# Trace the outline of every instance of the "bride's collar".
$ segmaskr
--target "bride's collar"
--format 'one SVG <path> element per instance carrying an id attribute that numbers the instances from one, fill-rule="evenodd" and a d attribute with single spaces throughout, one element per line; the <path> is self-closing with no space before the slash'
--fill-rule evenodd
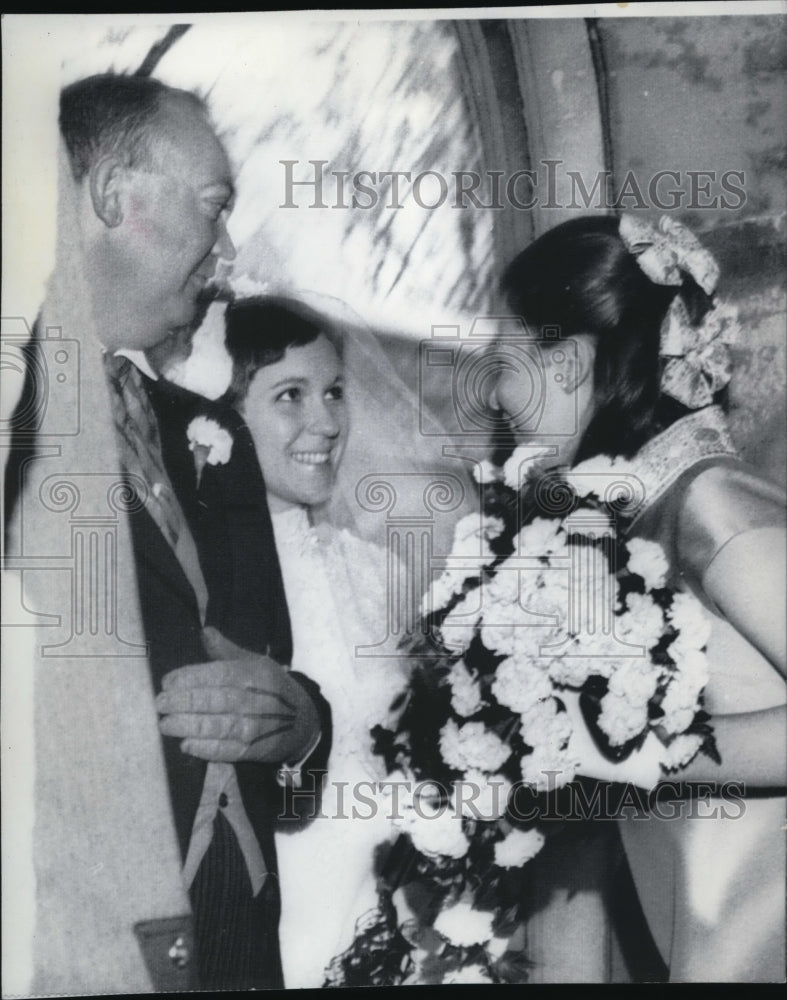
<path id="1" fill-rule="evenodd" d="M 334 536 L 332 527 L 323 521 L 315 520 L 313 507 L 295 505 L 270 512 L 277 548 L 295 551 L 301 555 L 309 551 L 320 549 L 330 544 Z"/>
<path id="2" fill-rule="evenodd" d="M 304 526 L 309 527 L 311 524 L 310 509 L 305 506 L 292 504 L 287 506 L 269 507 L 272 520 L 282 525 L 296 526 Z"/>
<path id="3" fill-rule="evenodd" d="M 625 463 L 626 471 L 631 472 L 641 480 L 643 493 L 641 501 L 633 513 L 632 523 L 656 502 L 686 471 L 699 462 L 712 457 L 737 457 L 738 452 L 731 437 L 725 416 L 720 407 L 714 405 L 699 410 L 679 419 L 644 445 L 632 459 Z"/>

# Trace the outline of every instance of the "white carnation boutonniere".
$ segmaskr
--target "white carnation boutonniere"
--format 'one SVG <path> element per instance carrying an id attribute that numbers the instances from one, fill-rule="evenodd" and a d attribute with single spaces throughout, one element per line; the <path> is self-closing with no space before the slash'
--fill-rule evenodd
<path id="1" fill-rule="evenodd" d="M 187 433 L 190 449 L 194 454 L 198 485 L 205 465 L 218 465 L 225 464 L 230 460 L 233 443 L 233 436 L 215 420 L 204 416 L 197 416 L 188 424 Z"/>

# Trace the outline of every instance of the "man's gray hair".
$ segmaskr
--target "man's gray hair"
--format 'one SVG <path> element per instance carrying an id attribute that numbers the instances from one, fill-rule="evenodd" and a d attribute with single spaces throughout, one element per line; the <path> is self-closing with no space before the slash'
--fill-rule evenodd
<path id="1" fill-rule="evenodd" d="M 155 123 L 164 98 L 174 96 L 190 103 L 207 116 L 207 109 L 202 99 L 194 93 L 170 87 L 150 77 L 109 73 L 92 76 L 78 81 L 61 90 L 59 127 L 67 148 L 74 180 L 80 181 L 87 175 L 98 158 L 109 153 L 117 154 L 127 167 L 152 167 L 154 163 L 153 141 L 155 137 Z"/>

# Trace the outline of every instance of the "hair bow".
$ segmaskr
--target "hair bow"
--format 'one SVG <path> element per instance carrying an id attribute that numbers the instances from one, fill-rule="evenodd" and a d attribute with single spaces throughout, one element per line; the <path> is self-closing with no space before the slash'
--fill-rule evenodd
<path id="1" fill-rule="evenodd" d="M 660 355 L 665 359 L 661 380 L 661 391 L 682 403 L 690 409 L 697 409 L 711 404 L 716 393 L 731 381 L 732 363 L 728 343 L 735 339 L 738 328 L 737 310 L 733 305 L 717 300 L 698 326 L 692 326 L 683 300 L 677 296 L 665 318 L 662 329 Z"/>
<path id="2" fill-rule="evenodd" d="M 714 257 L 697 239 L 691 231 L 680 223 L 665 214 L 659 219 L 658 230 L 645 220 L 626 212 L 621 219 L 619 232 L 628 250 L 636 256 L 639 266 L 650 280 L 657 284 L 678 286 L 683 283 L 683 273 L 688 273 L 709 296 L 715 290 L 719 276 L 719 269 Z"/>
<path id="3" fill-rule="evenodd" d="M 664 319 L 661 330 L 660 356 L 666 359 L 662 374 L 661 391 L 693 410 L 712 404 L 714 394 L 731 380 L 732 365 L 728 344 L 735 339 L 738 328 L 736 307 L 715 299 L 713 307 L 696 326 L 692 324 L 683 298 L 676 294 Z M 719 269 L 714 257 L 684 225 L 663 215 L 657 229 L 644 220 L 625 213 L 621 219 L 619 232 L 626 247 L 634 256 L 643 273 L 657 285 L 681 286 L 688 273 L 706 294 L 711 295 L 715 290 L 719 276 Z"/>

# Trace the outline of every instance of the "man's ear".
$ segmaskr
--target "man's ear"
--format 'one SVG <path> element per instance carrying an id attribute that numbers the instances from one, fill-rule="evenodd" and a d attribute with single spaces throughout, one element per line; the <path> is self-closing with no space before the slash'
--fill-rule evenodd
<path id="1" fill-rule="evenodd" d="M 568 350 L 563 374 L 562 387 L 566 393 L 573 393 L 592 376 L 594 367 L 596 352 L 596 337 L 591 334 L 584 334 L 570 338 L 575 348 Z"/>
<path id="2" fill-rule="evenodd" d="M 123 171 L 122 165 L 116 156 L 108 155 L 100 159 L 91 169 L 89 177 L 91 198 L 95 214 L 109 228 L 117 227 L 123 220 L 123 213 L 120 196 L 121 178 Z"/>

